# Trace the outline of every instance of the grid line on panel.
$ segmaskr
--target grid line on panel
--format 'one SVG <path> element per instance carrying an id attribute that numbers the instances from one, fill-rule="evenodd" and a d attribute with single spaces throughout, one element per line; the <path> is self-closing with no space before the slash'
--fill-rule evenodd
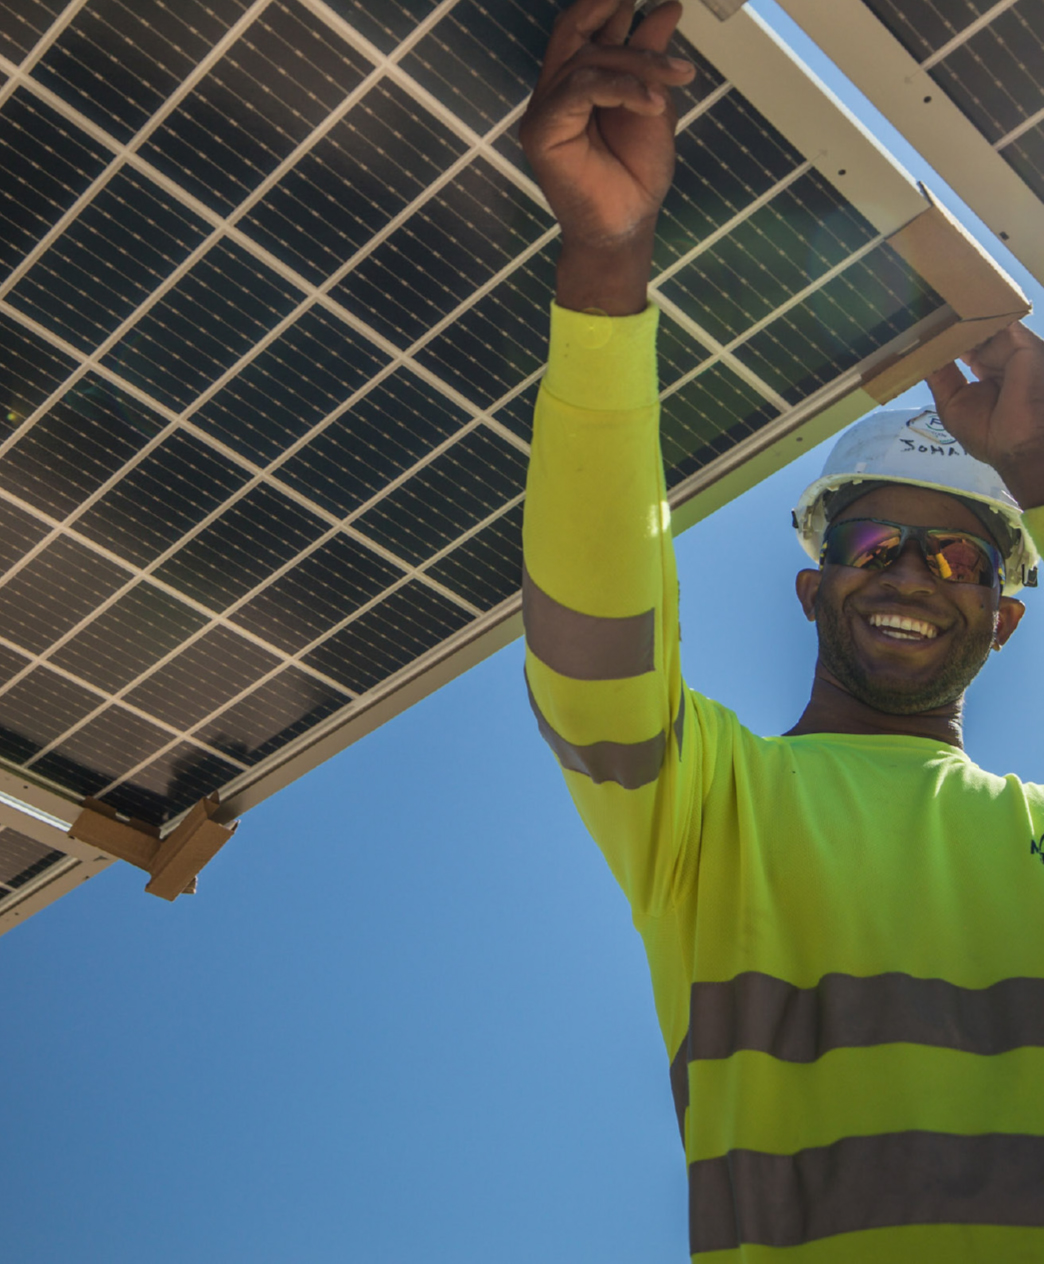
<path id="1" fill-rule="evenodd" d="M 993 143 L 993 148 L 999 152 L 1012 144 L 1023 136 L 1027 132 L 1035 128 L 1044 121 L 1044 107 L 1024 120 L 1005 135 Z"/>
<path id="2" fill-rule="evenodd" d="M 1015 4 L 1018 0 L 999 0 L 999 2 L 975 19 L 920 63 L 922 70 L 928 71 L 977 34 Z"/>
<path id="3" fill-rule="evenodd" d="M 130 140 L 122 144 L 38 82 L 19 67 L 15 73 L 19 82 L 44 93 L 52 107 L 61 102 L 65 116 L 113 150 L 115 155 L 106 168 L 63 217 L 26 257 L 0 288 L 0 299 L 6 295 L 64 229 L 101 191 L 125 164 L 138 157 L 137 151 L 206 74 L 257 16 L 271 4 L 273 0 L 254 0 L 253 4 L 226 32 Z M 151 174 L 151 164 L 144 164 L 149 170 L 144 174 Z"/>
<path id="4" fill-rule="evenodd" d="M 90 614 L 52 642 L 46 652 L 35 656 L 50 666 L 50 657 L 144 580 L 210 622 L 205 631 L 214 626 L 224 626 L 242 636 L 260 649 L 290 661 L 290 656 L 250 630 L 231 623 L 222 612 L 216 612 L 201 602 L 155 575 L 146 567 L 138 567 L 128 559 L 75 530 L 63 529 L 54 538 L 68 538 L 106 560 L 129 572 L 131 579 L 91 610 Z M 62 527 L 56 519 L 4 488 L 0 488 L 0 501 L 13 505 L 49 526 Z M 340 688 L 336 681 L 310 666 L 303 668 L 324 684 Z M 407 563 L 401 563 L 404 581 L 417 577 Z M 165 561 L 183 545 L 180 540 L 160 557 Z M 0 697 L 20 678 L 21 674 L 0 686 Z M 95 687 L 72 673 L 64 673 L 91 690 Z M 18 652 L 24 656 L 32 653 L 22 646 Z M 356 533 L 360 543 L 368 543 L 361 533 Z M 390 560 L 392 555 L 388 554 L 385 560 Z M 373 544 L 375 550 L 381 547 Z"/>
<path id="5" fill-rule="evenodd" d="M 28 73 L 37 62 L 41 59 L 51 46 L 71 23 L 79 12 L 90 0 L 69 0 L 65 8 L 54 20 L 18 66 L 21 71 Z M 0 97 L 0 103 L 7 96 L 5 91 Z"/>
<path id="6" fill-rule="evenodd" d="M 660 394 L 661 400 L 668 398 L 716 363 L 723 361 L 726 356 L 731 357 L 736 350 L 789 311 L 798 306 L 876 249 L 885 243 L 888 238 L 883 234 L 877 234 L 867 242 L 763 317 L 723 346 L 721 353 L 712 355 L 668 385 Z M 784 401 L 785 410 L 789 410 L 792 406 Z"/>

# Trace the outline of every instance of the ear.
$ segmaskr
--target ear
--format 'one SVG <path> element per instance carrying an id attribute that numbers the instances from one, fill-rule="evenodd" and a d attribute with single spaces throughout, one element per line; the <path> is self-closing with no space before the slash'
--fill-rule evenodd
<path id="1" fill-rule="evenodd" d="M 795 581 L 796 592 L 808 622 L 816 622 L 815 606 L 822 575 L 821 570 L 808 568 L 798 572 Z"/>
<path id="2" fill-rule="evenodd" d="M 994 642 L 994 648 L 999 650 L 1007 641 L 1014 632 L 1025 612 L 1025 604 L 1016 598 L 1002 596 L 998 607 L 997 626 Z"/>

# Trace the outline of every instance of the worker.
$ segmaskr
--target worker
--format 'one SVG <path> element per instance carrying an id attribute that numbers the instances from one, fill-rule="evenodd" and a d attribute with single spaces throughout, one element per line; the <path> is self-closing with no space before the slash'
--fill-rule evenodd
<path id="1" fill-rule="evenodd" d="M 675 117 L 669 93 L 694 71 L 665 53 L 682 6 L 667 2 L 633 26 L 629 0 L 579 0 L 559 16 L 522 130 L 526 152 L 562 231 L 548 363 L 537 406 L 524 526 L 526 670 L 534 711 L 582 816 L 629 900 L 647 955 L 687 1163 L 692 1259 L 823 1264 L 1028 1264 L 1044 1258 L 1044 787 L 981 771 L 962 750 L 962 694 L 987 658 L 1016 632 L 1044 531 L 1044 343 L 1019 324 L 994 335 L 968 358 L 972 376 L 953 363 L 930 375 L 936 410 L 874 413 L 845 434 L 795 512 L 799 538 L 815 562 L 796 578 L 801 610 L 816 625 L 819 651 L 809 705 L 788 734 L 759 738 L 725 708 L 685 686 L 680 670 L 676 575 L 658 434 L 655 309 L 646 301 L 654 228 L 672 176 Z M 760 556 L 739 551 L 707 561 L 700 579 L 709 619 L 727 618 L 731 586 L 759 583 Z"/>

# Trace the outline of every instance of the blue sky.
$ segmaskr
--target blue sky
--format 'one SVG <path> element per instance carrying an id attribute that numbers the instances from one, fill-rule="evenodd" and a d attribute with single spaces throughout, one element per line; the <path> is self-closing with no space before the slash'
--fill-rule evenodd
<path id="1" fill-rule="evenodd" d="M 252 1264 L 553 1262 L 623 1264 L 686 1258 L 684 1167 L 641 945 L 621 896 L 572 810 L 553 760 L 536 735 L 523 690 L 517 643 L 249 814 L 233 844 L 202 874 L 200 896 L 170 906 L 142 894 L 143 874 L 119 865 L 0 941 L 1 1216 L 4 1259 L 16 1264 Z M 734 708 L 756 732 L 779 731 L 792 723 L 806 699 L 815 645 L 791 590 L 803 557 L 788 527 L 789 509 L 824 460 L 815 450 L 678 540 L 687 680 Z M 1044 703 L 1038 652 L 1041 596 L 1029 594 L 1030 618 L 970 691 L 967 730 L 969 753 L 990 769 L 1041 780 L 1044 740 L 1031 722 Z M 979 232 L 940 181 L 765 0 L 754 3 L 911 170 Z M 1008 256 L 1004 263 L 1039 305 L 1041 288 Z"/>

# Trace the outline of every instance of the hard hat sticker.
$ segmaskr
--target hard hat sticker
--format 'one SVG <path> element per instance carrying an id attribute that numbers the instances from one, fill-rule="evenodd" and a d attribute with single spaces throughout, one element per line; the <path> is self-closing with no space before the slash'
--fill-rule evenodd
<path id="1" fill-rule="evenodd" d="M 922 439 L 936 445 L 952 445 L 957 442 L 948 432 L 938 415 L 933 412 L 927 411 L 911 419 L 906 424 L 907 428 Z"/>

